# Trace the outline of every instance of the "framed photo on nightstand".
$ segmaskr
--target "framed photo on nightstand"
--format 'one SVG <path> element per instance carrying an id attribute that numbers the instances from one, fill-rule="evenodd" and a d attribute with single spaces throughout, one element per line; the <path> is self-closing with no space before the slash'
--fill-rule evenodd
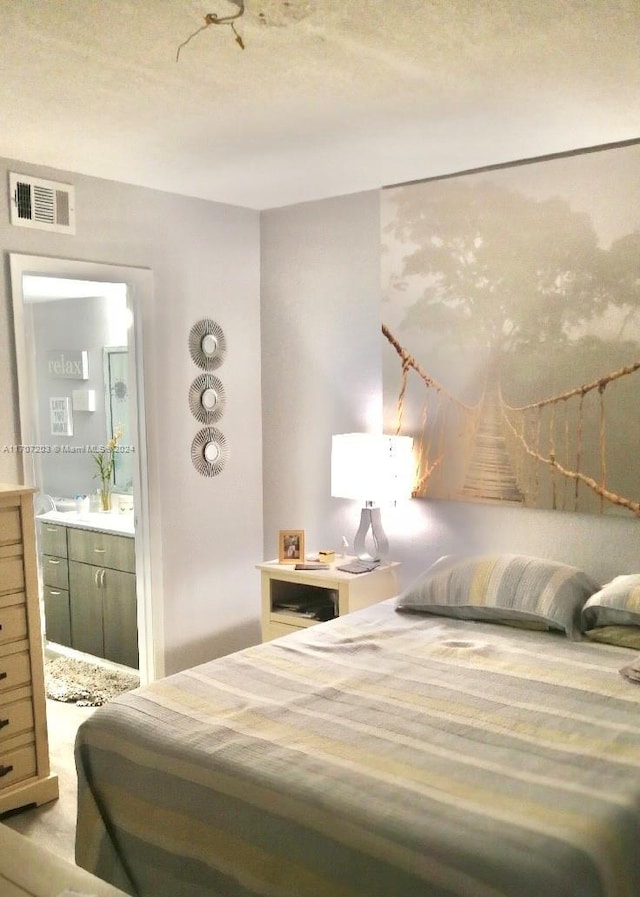
<path id="1" fill-rule="evenodd" d="M 279 534 L 279 563 L 284 564 L 294 564 L 303 562 L 305 558 L 304 531 L 300 530 L 281 530 Z"/>

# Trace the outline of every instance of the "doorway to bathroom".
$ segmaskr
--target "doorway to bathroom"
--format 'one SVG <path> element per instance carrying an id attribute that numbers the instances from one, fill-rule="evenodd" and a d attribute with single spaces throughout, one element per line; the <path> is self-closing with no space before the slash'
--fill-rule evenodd
<path id="1" fill-rule="evenodd" d="M 21 447 L 25 483 L 37 486 L 36 506 L 43 624 L 48 645 L 55 650 L 140 670 L 142 682 L 157 677 L 150 581 L 150 553 L 142 359 L 141 303 L 151 292 L 151 272 L 141 269 L 11 254 L 10 258 L 19 389 Z"/>

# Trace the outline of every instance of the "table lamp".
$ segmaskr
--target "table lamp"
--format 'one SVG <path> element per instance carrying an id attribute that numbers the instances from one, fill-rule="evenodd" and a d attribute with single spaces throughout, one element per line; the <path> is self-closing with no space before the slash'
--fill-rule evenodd
<path id="1" fill-rule="evenodd" d="M 354 540 L 354 550 L 361 561 L 382 561 L 388 558 L 388 541 L 383 529 L 379 504 L 411 498 L 414 476 L 412 453 L 413 441 L 411 437 L 356 433 L 335 435 L 332 438 L 331 469 L 331 493 L 333 497 L 357 499 L 363 502 L 360 525 Z M 370 532 L 374 551 L 367 551 L 366 542 Z"/>

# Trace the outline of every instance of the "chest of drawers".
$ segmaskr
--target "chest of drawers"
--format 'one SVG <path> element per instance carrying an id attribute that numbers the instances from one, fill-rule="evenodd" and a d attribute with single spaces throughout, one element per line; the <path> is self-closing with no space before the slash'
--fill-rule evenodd
<path id="1" fill-rule="evenodd" d="M 47 729 L 42 636 L 38 593 L 32 489 L 0 485 L 0 814 L 30 804 L 41 804 L 58 797 L 58 779 L 50 773 Z"/>

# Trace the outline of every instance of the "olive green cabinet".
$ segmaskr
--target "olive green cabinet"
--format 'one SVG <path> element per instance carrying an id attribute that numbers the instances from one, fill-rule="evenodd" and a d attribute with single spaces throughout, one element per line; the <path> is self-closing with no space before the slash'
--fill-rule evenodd
<path id="1" fill-rule="evenodd" d="M 137 612 L 135 575 L 105 567 L 98 567 L 71 560 L 69 564 L 70 582 L 70 611 L 72 648 L 134 668 L 138 668 Z"/>
<path id="2" fill-rule="evenodd" d="M 57 588 L 44 584 L 43 591 L 46 627 L 46 636 L 48 640 L 60 645 L 71 646 L 70 604 L 69 597 L 69 591 Z"/>
<path id="3" fill-rule="evenodd" d="M 69 575 L 67 551 L 67 527 L 56 524 L 40 523 L 40 537 L 42 553 L 41 566 L 42 570 L 46 636 L 51 642 L 71 647 L 70 605 L 69 596 Z"/>
<path id="4" fill-rule="evenodd" d="M 137 629 L 137 609 L 135 575 L 129 573 L 107 569 L 102 576 L 103 603 L 104 656 L 115 662 L 134 668 L 139 667 Z"/>
<path id="5" fill-rule="evenodd" d="M 135 545 L 132 537 L 61 525 L 43 524 L 41 528 L 46 629 L 47 638 L 80 651 L 138 669 L 137 608 L 135 566 Z M 52 530 L 64 531 L 64 542 L 59 534 Z M 59 551 L 58 555 L 45 553 L 54 550 Z"/>

